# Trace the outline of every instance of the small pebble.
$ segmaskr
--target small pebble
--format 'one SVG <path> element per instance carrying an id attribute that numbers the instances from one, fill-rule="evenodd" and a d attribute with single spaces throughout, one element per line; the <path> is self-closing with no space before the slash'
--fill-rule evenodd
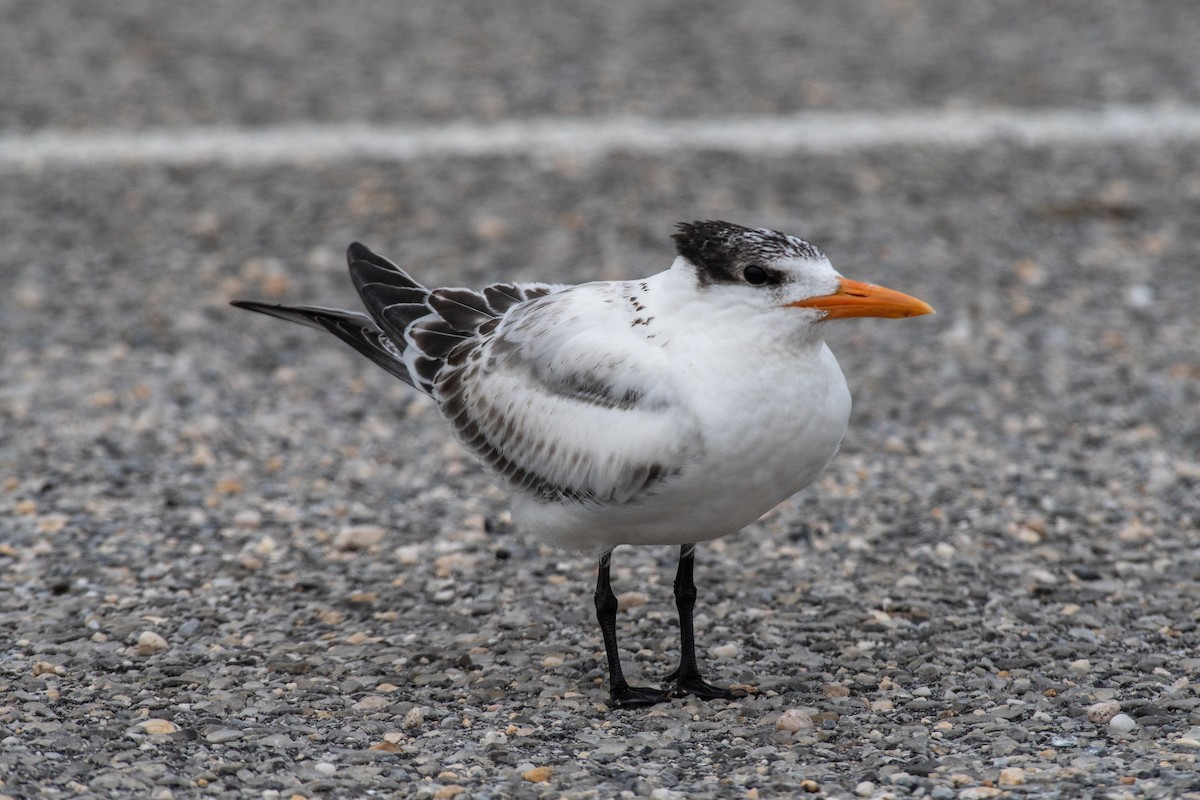
<path id="1" fill-rule="evenodd" d="M 815 727 L 812 718 L 806 713 L 798 709 L 789 709 L 782 714 L 776 721 L 776 730 L 781 730 L 793 733 L 800 730 L 811 729 Z"/>
<path id="2" fill-rule="evenodd" d="M 726 643 L 726 644 L 714 646 L 709 650 L 710 655 L 720 658 L 733 658 L 737 656 L 738 652 L 738 647 L 732 643 Z"/>
<path id="3" fill-rule="evenodd" d="M 387 698 L 377 695 L 367 695 L 353 705 L 354 710 L 367 713 L 380 711 L 390 706 L 392 701 Z"/>
<path id="4" fill-rule="evenodd" d="M 948 559 L 953 557 L 957 554 L 957 550 L 953 545 L 948 542 L 940 541 L 934 547 L 934 552 L 936 556 L 942 559 Z"/>
<path id="5" fill-rule="evenodd" d="M 861 781 L 854 787 L 855 794 L 861 797 L 868 797 L 872 795 L 876 788 L 876 784 L 870 781 Z"/>
<path id="6" fill-rule="evenodd" d="M 265 747 L 292 747 L 296 746 L 296 742 L 284 734 L 278 733 L 268 735 L 256 740 L 257 745 Z"/>
<path id="7" fill-rule="evenodd" d="M 149 718 L 139 723 L 137 727 L 140 727 L 145 733 L 155 735 L 163 735 L 172 734 L 177 732 L 181 729 L 175 724 L 168 720 L 157 718 Z"/>
<path id="8" fill-rule="evenodd" d="M 407 566 L 413 566 L 420 563 L 422 551 L 420 547 L 413 545 L 407 545 L 396 548 L 394 552 L 395 557 L 398 563 Z"/>
<path id="9" fill-rule="evenodd" d="M 168 642 L 160 635 L 152 631 L 143 631 L 138 638 L 136 648 L 139 655 L 144 656 L 148 656 L 157 652 L 166 651 L 169 647 Z"/>
<path id="10" fill-rule="evenodd" d="M 365 550 L 380 544 L 386 538 L 386 531 L 383 527 L 375 525 L 360 525 L 343 528 L 334 539 L 334 545 L 337 549 L 345 551 Z"/>
<path id="11" fill-rule="evenodd" d="M 1144 284 L 1134 284 L 1127 289 L 1126 296 L 1126 303 L 1131 308 L 1140 310 L 1149 308 L 1153 306 L 1155 302 L 1155 295 L 1154 291 L 1151 287 Z"/>
<path id="12" fill-rule="evenodd" d="M 234 515 L 233 522 L 234 526 L 243 529 L 256 529 L 260 527 L 262 522 L 262 516 L 259 511 L 252 509 L 247 509 L 238 512 Z"/>
<path id="13" fill-rule="evenodd" d="M 1025 783 L 1025 773 L 1023 769 L 1014 767 L 1006 768 L 1000 770 L 998 778 L 998 783 L 1003 786 L 1010 786 L 1021 785 Z"/>
<path id="14" fill-rule="evenodd" d="M 1002 795 L 1004 791 L 996 787 L 980 786 L 965 789 L 958 794 L 959 800 L 988 800 Z"/>
<path id="15" fill-rule="evenodd" d="M 327 762 L 317 762 L 314 766 L 313 770 L 322 775 L 327 777 L 331 776 L 337 772 L 337 768 L 334 764 Z"/>
<path id="16" fill-rule="evenodd" d="M 243 737 L 243 733 L 239 730 L 228 728 L 223 728 L 212 731 L 205 735 L 205 740 L 211 743 L 217 744 L 224 743 L 240 739 Z"/>
<path id="17" fill-rule="evenodd" d="M 1105 700 L 1093 704 L 1087 707 L 1086 713 L 1090 721 L 1097 724 L 1107 724 L 1120 712 L 1121 708 L 1120 703 L 1114 700 Z"/>
<path id="18" fill-rule="evenodd" d="M 552 774 L 552 769 L 547 766 L 541 766 L 526 771 L 522 773 L 522 778 L 526 781 L 536 783 L 540 783 L 548 781 Z"/>
<path id="19" fill-rule="evenodd" d="M 508 738 L 506 734 L 500 731 L 487 731 L 480 740 L 480 744 L 485 747 L 492 746 L 499 746 L 507 744 Z"/>
<path id="20" fill-rule="evenodd" d="M 1109 720 L 1108 727 L 1113 733 L 1120 735 L 1127 734 L 1137 727 L 1136 721 L 1131 717 L 1124 713 L 1118 713 Z"/>
<path id="21" fill-rule="evenodd" d="M 638 591 L 628 591 L 618 595 L 618 610 L 623 611 L 632 608 L 646 605 L 649 599 L 646 593 Z"/>

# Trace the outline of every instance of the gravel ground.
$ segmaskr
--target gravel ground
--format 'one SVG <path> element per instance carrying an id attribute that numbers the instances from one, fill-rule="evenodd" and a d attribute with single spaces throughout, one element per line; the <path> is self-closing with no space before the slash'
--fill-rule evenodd
<path id="1" fill-rule="evenodd" d="M 0 797 L 770 798 L 783 796 L 981 798 L 1200 798 L 1200 280 L 1200 150 L 1183 143 L 1160 146 L 877 150 L 833 156 L 750 157 L 721 153 L 576 161 L 509 158 L 228 169 L 218 166 L 9 171 L 0 190 L 0 631 Z M 779 227 L 816 241 L 848 276 L 876 280 L 931 301 L 940 314 L 912 321 L 847 321 L 831 337 L 857 402 L 845 448 L 818 483 L 740 534 L 699 549 L 697 634 L 713 680 L 755 687 L 739 702 L 679 700 L 650 710 L 609 712 L 588 557 L 544 549 L 508 526 L 505 497 L 452 441 L 429 403 L 326 336 L 229 309 L 234 296 L 352 304 L 340 249 L 358 238 L 432 282 L 478 284 L 502 276 L 565 281 L 638 276 L 667 266 L 672 223 L 701 216 Z M 104 92 L 164 57 L 152 48 L 124 52 L 73 120 L 38 111 L 88 85 L 72 55 L 114 47 L 106 36 L 148 16 L 155 4 L 132 5 L 39 59 L 52 74 L 10 126 L 254 120 L 247 92 L 231 88 L 219 113 L 191 100 L 182 77 L 149 76 L 144 100 Z M 614 562 L 621 640 L 630 677 L 659 680 L 677 659 L 672 548 L 619 549 Z M 840 107 L 869 107 L 903 84 L 897 103 L 995 99 L 990 82 L 950 70 L 932 88 L 919 78 L 930 67 L 898 38 L 884 54 L 897 68 L 843 97 L 859 75 L 845 63 L 829 66 Z M 1190 98 L 1168 65 L 1188 62 L 1167 3 L 1155 15 L 1118 3 L 1100 37 L 1120 63 L 1123 42 L 1155 29 L 1142 70 L 1122 69 L 1131 97 Z M 657 48 L 651 35 L 627 46 L 647 59 L 581 61 L 581 91 L 538 83 L 496 113 L 557 113 L 574 93 L 585 111 L 615 111 L 598 86 L 624 97 Z M 1070 69 L 1044 76 L 1087 103 L 1104 78 L 1080 47 L 1056 52 Z M 368 88 L 319 94 L 328 114 L 387 115 L 391 96 Z M 300 56 L 324 26 L 306 18 L 268 54 L 304 72 Z M 705 111 L 698 88 L 657 86 L 656 114 Z M 35 32 L 55 32 L 59 10 L 9 1 L 0 7 Z M 304 115 L 309 83 L 263 105 L 264 119 Z M 967 48 L 993 13 L 973 6 L 946 51 Z M 782 32 L 744 23 L 743 41 L 769 36 L 759 60 L 786 50 Z M 812 31 L 838 30 L 848 13 L 831 3 L 814 12 Z M 642 14 L 628 5 L 598 43 L 620 42 Z M 280 20 L 261 11 L 238 30 L 252 42 Z M 449 116 L 476 112 L 469 94 L 453 94 Z M 718 108 L 754 111 L 725 86 Z M 191 29 L 164 12 L 163 41 Z M 924 4 L 890 3 L 888 13 L 933 14 Z M 711 30 L 701 37 L 701 53 L 723 53 Z M 433 58 L 418 42 L 392 58 Z M 1034 25 L 1015 52 L 1051 35 Z M 423 25 L 450 25 L 441 10 L 426 10 Z M 381 46 L 368 13 L 365 52 Z M 507 60 L 520 55 L 497 21 Z"/>
<path id="2" fill-rule="evenodd" d="M 641 2 L 636 0 L 565 4 L 548 0 L 467 0 L 397 3 L 386 0 L 339 0 L 335 2 L 207 0 L 202 5 L 151 0 L 98 4 L 92 0 L 0 0 L 0 125 L 8 129 L 232 123 L 253 125 L 295 120 L 413 120 L 636 113 L 661 116 L 788 112 L 803 109 L 903 109 L 915 106 L 1073 106 L 1103 103 L 1200 103 L 1200 59 L 1196 59 L 1196 9 L 1193 0 L 1155 0 L 1154 4 L 1102 0 L 828 0 L 797 4 L 783 0 Z"/>

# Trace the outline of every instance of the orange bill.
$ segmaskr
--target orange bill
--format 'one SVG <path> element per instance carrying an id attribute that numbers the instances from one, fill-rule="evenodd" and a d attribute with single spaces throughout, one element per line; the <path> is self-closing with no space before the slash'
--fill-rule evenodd
<path id="1" fill-rule="evenodd" d="M 839 288 L 833 293 L 788 304 L 794 307 L 814 308 L 826 312 L 825 319 L 860 317 L 904 318 L 934 313 L 934 309 L 926 303 L 912 296 L 883 287 L 839 277 Z"/>

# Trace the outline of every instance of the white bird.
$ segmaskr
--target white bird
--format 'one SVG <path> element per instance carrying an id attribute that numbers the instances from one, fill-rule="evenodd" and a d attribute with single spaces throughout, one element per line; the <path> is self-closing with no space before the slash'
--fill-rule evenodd
<path id="1" fill-rule="evenodd" d="M 818 248 L 794 236 L 717 221 L 680 224 L 674 238 L 678 254 L 668 270 L 640 280 L 565 285 L 498 283 L 479 290 L 424 287 L 396 265 L 356 243 L 348 247 L 349 274 L 370 316 L 343 310 L 237 301 L 234 305 L 330 331 L 395 376 L 433 398 L 460 442 L 513 491 L 515 520 L 525 531 L 555 544 L 599 552 L 595 605 L 608 659 L 612 706 L 645 706 L 687 692 L 708 700 L 735 695 L 702 679 L 696 660 L 692 620 L 696 594 L 693 578 L 694 545 L 736 532 L 812 482 L 838 451 L 852 404 L 843 372 L 823 338 L 828 320 L 864 316 L 899 318 L 931 313 L 931 306 L 906 294 L 841 277 Z M 667 690 L 628 685 L 616 649 L 616 598 L 610 586 L 610 554 L 620 544 L 674 544 L 682 546 L 674 588 L 681 626 L 681 659 Z"/>

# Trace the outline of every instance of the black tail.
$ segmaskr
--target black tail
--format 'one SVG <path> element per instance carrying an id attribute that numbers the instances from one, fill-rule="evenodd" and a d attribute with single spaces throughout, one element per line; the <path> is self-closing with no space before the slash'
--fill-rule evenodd
<path id="1" fill-rule="evenodd" d="M 250 301 L 232 301 L 233 306 L 253 311 L 330 332 L 394 376 L 411 385 L 415 385 L 403 360 L 401 348 L 365 314 L 321 307 L 274 305 Z"/>

